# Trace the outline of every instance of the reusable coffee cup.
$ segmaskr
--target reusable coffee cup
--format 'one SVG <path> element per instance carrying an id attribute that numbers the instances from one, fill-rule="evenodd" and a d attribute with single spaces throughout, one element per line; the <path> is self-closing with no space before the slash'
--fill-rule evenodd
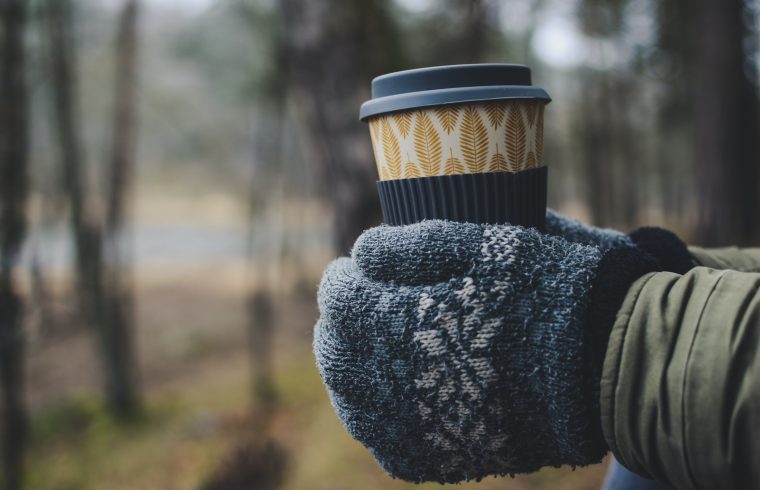
<path id="1" fill-rule="evenodd" d="M 471 64 L 421 68 L 382 75 L 372 80 L 372 98 L 360 106 L 360 120 L 368 122 L 379 178 L 377 184 L 385 223 L 393 225 L 410 224 L 426 219 L 441 219 L 477 223 L 508 223 L 544 229 L 547 194 L 547 169 L 543 161 L 543 107 L 551 100 L 546 91 L 531 84 L 531 72 L 527 66 L 510 64 Z"/>

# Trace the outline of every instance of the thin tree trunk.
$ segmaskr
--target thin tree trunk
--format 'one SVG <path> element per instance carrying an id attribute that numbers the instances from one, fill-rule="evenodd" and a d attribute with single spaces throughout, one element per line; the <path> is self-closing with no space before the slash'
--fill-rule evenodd
<path id="1" fill-rule="evenodd" d="M 28 185 L 27 169 L 28 159 L 28 111 L 26 81 L 26 65 L 24 45 L 24 31 L 26 24 L 26 2 L 22 0 L 3 0 L 0 4 L 1 11 L 2 35 L 0 42 L 0 155 L 0 387 L 2 399 L 2 408 L 0 412 L 0 423 L 2 427 L 2 483 L 7 490 L 19 490 L 23 483 L 23 459 L 26 435 L 26 416 L 23 399 L 23 363 L 24 347 L 22 327 L 23 303 L 14 280 L 14 269 L 24 238 L 26 225 L 24 210 Z"/>
<path id="2" fill-rule="evenodd" d="M 606 123 L 610 129 L 610 137 L 612 146 L 607 164 L 612 166 L 612 198 L 613 212 L 612 225 L 626 230 L 631 229 L 636 223 L 641 201 L 640 196 L 642 184 L 642 171 L 643 137 L 632 122 L 633 102 L 638 100 L 637 85 L 635 81 L 629 79 L 629 75 L 612 74 L 607 77 Z"/>
<path id="3" fill-rule="evenodd" d="M 109 195 L 106 220 L 106 230 L 109 235 L 117 233 L 124 225 L 125 211 L 128 207 L 131 187 L 133 179 L 136 143 L 136 99 L 137 77 L 137 34 L 138 4 L 137 0 L 126 0 L 119 15 L 118 30 L 115 41 L 115 74 L 113 125 L 108 185 Z"/>
<path id="4" fill-rule="evenodd" d="M 86 201 L 84 158 L 81 144 L 82 138 L 81 133 L 77 81 L 75 69 L 76 64 L 72 33 L 72 8 L 70 0 L 48 0 L 46 13 L 51 84 L 53 92 L 53 104 L 56 136 L 58 141 L 64 180 L 75 238 L 81 281 L 85 282 L 83 291 L 88 291 L 94 287 L 86 281 L 94 274 L 90 270 L 99 268 L 95 260 L 100 254 L 95 251 L 98 231 Z"/>
<path id="5" fill-rule="evenodd" d="M 699 211 L 698 237 L 703 245 L 746 245 L 755 243 L 760 235 L 757 216 L 760 211 L 760 149 L 758 142 L 760 123 L 758 112 L 758 89 L 744 73 L 751 53 L 745 53 L 744 41 L 748 33 L 748 25 L 754 25 L 754 17 L 742 0 L 700 0 L 695 4 L 698 10 L 696 44 L 699 55 L 697 63 L 697 91 L 695 100 L 696 120 L 696 158 L 699 187 L 698 207 Z"/>
<path id="6" fill-rule="evenodd" d="M 587 88 L 580 94 L 583 105 L 587 109 L 584 116 L 579 122 L 579 136 L 582 142 L 583 156 L 583 172 L 585 176 L 586 193 L 593 224 L 600 226 L 610 226 L 614 218 L 613 211 L 615 206 L 613 189 L 614 181 L 613 166 L 610 161 L 613 150 L 608 115 L 609 98 L 606 75 L 592 71 L 585 72 L 583 86 Z"/>
<path id="7" fill-rule="evenodd" d="M 109 408 L 120 416 L 129 414 L 134 409 L 132 400 L 136 400 L 135 387 L 131 384 L 129 356 L 120 352 L 120 346 L 126 346 L 119 334 L 123 327 L 111 328 L 111 317 L 120 315 L 121 305 L 113 305 L 106 290 L 103 242 L 103 226 L 86 185 L 87 180 L 82 145 L 76 71 L 76 61 L 72 30 L 72 8 L 70 0 L 48 0 L 46 13 L 51 84 L 53 92 L 53 104 L 56 134 L 59 146 L 63 178 L 70 209 L 72 230 L 74 235 L 80 306 L 86 321 L 94 330 L 98 338 L 100 355 L 104 373 L 105 396 Z"/>
<path id="8" fill-rule="evenodd" d="M 272 354 L 273 344 L 274 322 L 273 300 L 271 295 L 264 287 L 252 293 L 248 302 L 249 328 L 249 349 L 251 357 L 252 375 L 252 398 L 256 403 L 256 407 L 259 411 L 258 416 L 267 419 L 271 415 L 273 406 L 277 399 L 277 395 L 273 378 L 273 358 Z"/>
<path id="9" fill-rule="evenodd" d="M 690 199 L 694 192 L 694 127 L 695 75 L 694 71 L 697 55 L 693 36 L 687 34 L 694 30 L 695 10 L 692 0 L 669 0 L 656 3 L 657 31 L 657 48 L 670 60 L 667 71 L 662 74 L 664 89 L 657 108 L 657 133 L 655 163 L 655 170 L 659 183 L 661 206 L 663 213 L 671 219 L 682 220 Z"/>
<path id="10" fill-rule="evenodd" d="M 488 38 L 489 16 L 491 13 L 488 5 L 482 0 L 459 0 L 460 8 L 464 11 L 463 22 L 464 31 L 463 40 L 463 46 L 465 46 L 465 55 L 471 58 L 466 62 L 473 63 L 484 62 L 490 45 Z"/>
<path id="11" fill-rule="evenodd" d="M 31 299 L 30 303 L 34 305 L 37 318 L 35 332 L 38 336 L 43 337 L 47 336 L 55 331 L 55 321 L 50 306 L 51 302 L 50 295 L 45 279 L 40 262 L 39 249 L 32 244 L 32 256 L 30 265 L 31 295 Z"/>
<path id="12" fill-rule="evenodd" d="M 105 265 L 105 286 L 108 304 L 108 315 L 104 340 L 104 347 L 110 360 L 109 399 L 112 409 L 121 415 L 129 415 L 138 409 L 139 403 L 136 382 L 133 338 L 133 296 L 131 279 L 128 275 L 129 258 L 125 243 L 125 216 L 131 200 L 135 162 L 136 134 L 137 40 L 138 0 L 126 0 L 119 15 L 118 28 L 115 43 L 114 113 L 108 182 L 107 202 L 104 239 Z"/>
<path id="13" fill-rule="evenodd" d="M 277 395 L 273 379 L 272 355 L 274 327 L 274 315 L 272 291 L 277 292 L 281 283 L 282 263 L 281 251 L 284 243 L 284 210 L 285 180 L 289 177 L 287 165 L 283 160 L 284 129 L 288 91 L 287 54 L 283 30 L 275 29 L 269 42 L 272 46 L 274 67 L 264 86 L 267 102 L 256 107 L 258 125 L 252 129 L 254 143 L 253 147 L 251 180 L 249 185 L 247 265 L 250 279 L 247 301 L 247 332 L 251 372 L 251 397 L 255 413 L 252 417 L 258 427 L 265 427 L 272 414 Z M 265 19 L 257 8 L 241 1 L 236 9 L 251 31 L 258 34 L 263 27 L 262 22 L 270 22 L 270 17 Z M 267 242 L 271 244 L 262 260 L 257 261 L 254 252 L 254 240 L 258 223 L 263 224 L 269 237 Z M 261 198 L 265 193 L 270 197 L 266 200 Z"/>
<path id="14" fill-rule="evenodd" d="M 68 203 L 72 230 L 74 235 L 80 307 L 87 322 L 96 325 L 102 318 L 99 312 L 104 310 L 100 296 L 100 281 L 102 265 L 100 247 L 100 230 L 93 215 L 92 206 L 87 202 L 86 177 L 82 147 L 77 81 L 75 67 L 76 63 L 73 42 L 71 0 L 48 0 L 46 13 L 49 72 L 51 81 L 55 131 L 59 149 L 64 187 Z"/>
<path id="15" fill-rule="evenodd" d="M 76 70 L 76 63 L 72 29 L 72 6 L 70 0 L 48 0 L 46 4 L 47 41 L 49 68 L 52 91 L 52 102 L 56 136 L 58 144 L 65 191 L 68 203 L 75 248 L 78 286 L 77 291 L 79 297 L 80 309 L 85 320 L 100 335 L 105 317 L 105 300 L 102 287 L 102 267 L 101 230 L 88 199 L 86 184 L 87 180 L 82 145 Z M 100 354 L 104 365 L 106 361 L 101 348 Z"/>

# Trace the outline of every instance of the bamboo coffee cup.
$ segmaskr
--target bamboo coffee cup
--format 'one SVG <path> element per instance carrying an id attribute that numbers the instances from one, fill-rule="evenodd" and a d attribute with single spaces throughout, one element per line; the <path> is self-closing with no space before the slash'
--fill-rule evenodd
<path id="1" fill-rule="evenodd" d="M 508 223 L 544 229 L 547 193 L 547 170 L 543 160 L 543 111 L 550 98 L 542 88 L 531 85 L 531 72 L 527 66 L 507 64 L 472 64 L 434 67 L 403 71 L 379 76 L 372 81 L 372 98 L 360 107 L 360 120 L 368 122 L 379 178 L 377 184 L 385 222 L 392 225 L 410 224 L 425 219 L 442 219 L 478 223 Z"/>

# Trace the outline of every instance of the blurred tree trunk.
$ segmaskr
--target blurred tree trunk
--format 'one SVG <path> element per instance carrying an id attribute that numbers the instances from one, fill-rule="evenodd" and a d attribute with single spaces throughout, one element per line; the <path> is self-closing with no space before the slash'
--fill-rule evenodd
<path id="1" fill-rule="evenodd" d="M 463 20 L 463 40 L 462 44 L 465 49 L 465 55 L 469 58 L 466 62 L 471 63 L 484 62 L 491 47 L 489 40 L 489 28 L 493 18 L 489 15 L 493 13 L 484 0 L 457 0 L 458 7 L 464 11 Z M 498 3 L 494 5 L 498 8 Z"/>
<path id="2" fill-rule="evenodd" d="M 600 122 L 601 116 L 600 106 L 604 103 L 604 94 L 600 87 L 599 77 L 588 70 L 582 70 L 581 75 L 582 80 L 580 94 L 582 105 L 588 109 L 578 121 L 578 131 L 580 143 L 583 154 L 583 167 L 582 171 L 585 176 L 584 182 L 586 189 L 584 193 L 588 202 L 592 223 L 598 226 L 605 226 L 609 220 L 607 205 L 609 201 L 606 184 L 610 181 L 611 177 L 605 173 L 609 171 L 609 167 L 604 165 L 604 155 L 609 152 L 608 144 L 610 139 L 604 137 L 603 131 L 604 127 Z"/>
<path id="3" fill-rule="evenodd" d="M 607 122 L 612 129 L 611 134 L 613 150 L 609 156 L 609 165 L 613 166 L 612 199 L 613 219 L 608 225 L 628 230 L 635 226 L 640 209 L 640 193 L 643 182 L 643 156 L 642 147 L 643 135 L 635 123 L 633 115 L 637 99 L 639 101 L 638 81 L 628 72 L 612 72 L 607 78 L 608 91 L 607 96 Z"/>
<path id="4" fill-rule="evenodd" d="M 358 121 L 358 110 L 361 103 L 369 97 L 370 81 L 373 77 L 396 68 L 399 41 L 387 4 L 379 0 L 356 1 L 346 0 L 284 0 L 279 3 L 287 35 L 283 39 L 288 62 L 288 79 L 298 112 L 296 119 L 303 127 L 308 140 L 307 147 L 312 164 L 317 167 L 323 193 L 332 203 L 334 214 L 334 244 L 339 253 L 346 254 L 361 231 L 380 222 L 381 218 L 375 183 L 376 175 L 367 126 Z"/>
<path id="5" fill-rule="evenodd" d="M 273 376 L 273 365 L 272 358 L 274 322 L 273 300 L 271 294 L 263 288 L 254 292 L 250 295 L 248 304 L 249 314 L 249 348 L 252 364 L 252 397 L 256 404 L 259 411 L 258 415 L 268 421 L 277 398 Z"/>
<path id="6" fill-rule="evenodd" d="M 2 428 L 2 485 L 8 490 L 19 490 L 23 485 L 23 459 L 26 430 L 26 417 L 23 399 L 23 360 L 24 348 L 22 327 L 23 303 L 14 280 L 14 270 L 24 238 L 26 225 L 24 210 L 28 185 L 27 175 L 29 126 L 26 81 L 26 62 L 24 44 L 24 33 L 27 15 L 26 2 L 22 0 L 2 0 L 0 13 L 2 25 L 0 41 L 0 162 L 0 389 L 2 393 L 2 405 L 0 421 Z"/>
<path id="7" fill-rule="evenodd" d="M 669 217 L 681 219 L 694 193 L 694 138 L 695 64 L 697 59 L 693 39 L 688 33 L 694 32 L 695 10 L 692 0 L 664 0 L 656 3 L 657 31 L 655 58 L 651 60 L 656 76 L 662 79 L 662 92 L 657 109 L 656 164 L 654 168 L 659 182 L 662 211 Z"/>
<path id="8" fill-rule="evenodd" d="M 399 23 L 403 30 L 403 44 L 399 45 L 404 51 L 403 61 L 412 61 L 411 66 L 428 66 L 495 61 L 501 61 L 512 46 L 507 41 L 500 25 L 500 9 L 504 8 L 503 3 L 487 0 L 443 0 L 435 3 L 433 7 L 427 10 L 423 18 L 410 22 Z"/>
<path id="9" fill-rule="evenodd" d="M 128 415 L 137 410 L 139 404 L 136 384 L 134 350 L 132 335 L 133 327 L 133 294 L 129 266 L 130 259 L 126 243 L 125 220 L 126 210 L 130 207 L 135 163 L 136 143 L 137 36 L 138 0 L 126 0 L 119 15 L 115 44 L 114 111 L 107 184 L 107 201 L 104 240 L 104 249 L 106 262 L 105 277 L 108 316 L 104 333 L 104 349 L 109 362 L 109 403 L 118 414 Z"/>
<path id="10" fill-rule="evenodd" d="M 247 301 L 247 331 L 251 373 L 251 394 L 255 433 L 254 438 L 261 439 L 274 409 L 277 395 L 273 379 L 272 355 L 275 315 L 271 290 L 277 291 L 281 278 L 284 242 L 285 182 L 289 175 L 287 164 L 283 159 L 284 128 L 288 93 L 287 54 L 284 29 L 272 26 L 272 13 L 277 19 L 277 12 L 263 11 L 258 6 L 245 2 L 239 2 L 236 9 L 252 33 L 259 34 L 263 29 L 272 31 L 268 40 L 271 44 L 273 65 L 271 71 L 263 78 L 262 91 L 265 100 L 256 107 L 257 114 L 266 114 L 261 125 L 254 130 L 255 139 L 248 207 L 248 245 L 246 251 L 250 281 Z M 266 259 L 257 262 L 254 245 L 255 233 L 260 222 L 268 232 L 272 247 L 266 253 Z M 271 219 L 264 218 L 263 211 L 275 218 Z"/>
<path id="11" fill-rule="evenodd" d="M 72 33 L 72 8 L 69 0 L 48 0 L 46 14 L 49 57 L 49 75 L 51 80 L 55 130 L 60 154 L 64 185 L 68 200 L 76 248 L 81 300 L 87 311 L 92 308 L 91 290 L 99 289 L 99 280 L 92 279 L 100 276 L 99 230 L 92 216 L 85 189 L 86 179 L 81 143 L 79 104 L 77 97 L 77 82 L 74 68 L 76 64 Z"/>
<path id="12" fill-rule="evenodd" d="M 70 0 L 48 0 L 46 13 L 50 70 L 56 135 L 58 140 L 64 184 L 71 213 L 71 224 L 75 243 L 79 298 L 82 312 L 87 322 L 94 328 L 99 340 L 99 352 L 104 371 L 105 393 L 108 406 L 117 416 L 127 416 L 133 411 L 137 398 L 131 375 L 131 356 L 113 353 L 121 347 L 119 335 L 111 331 L 111 302 L 106 289 L 103 250 L 103 227 L 98 212 L 87 189 L 87 178 L 83 155 L 77 85 L 75 49 L 72 30 L 72 6 Z"/>
<path id="13" fill-rule="evenodd" d="M 598 70 L 587 68 L 582 71 L 582 81 L 579 95 L 582 101 L 579 125 L 584 162 L 585 181 L 592 220 L 595 225 L 628 228 L 634 224 L 638 213 L 641 166 L 640 135 L 632 121 L 633 103 L 637 97 L 637 81 L 630 78 L 634 75 L 625 67 L 615 67 L 616 60 L 607 60 L 612 68 Z M 595 39 L 597 58 L 605 60 L 605 43 L 620 44 L 624 32 L 626 0 L 582 0 L 578 6 L 578 14 L 584 33 Z"/>
<path id="14" fill-rule="evenodd" d="M 124 225 L 125 209 L 129 206 L 131 185 L 133 180 L 136 142 L 137 29 L 138 9 L 138 0 L 126 0 L 119 15 L 114 49 L 115 59 L 113 129 L 112 135 L 108 185 L 108 204 L 106 218 L 106 231 L 109 236 L 118 233 Z"/>
<path id="15" fill-rule="evenodd" d="M 753 13 L 741 0 L 698 0 L 695 5 L 698 13 L 695 36 L 697 52 L 697 82 L 695 103 L 696 117 L 696 159 L 699 184 L 698 203 L 699 212 L 698 237 L 703 245 L 745 245 L 756 243 L 760 233 L 757 217 L 760 210 L 760 151 L 759 142 L 760 126 L 758 112 L 758 88 L 747 76 L 749 61 L 754 54 L 745 52 L 745 42 L 755 21 Z"/>
<path id="16" fill-rule="evenodd" d="M 104 317 L 105 308 L 101 282 L 102 263 L 100 245 L 100 231 L 86 192 L 86 172 L 83 155 L 76 73 L 74 68 L 76 64 L 73 42 L 71 5 L 69 0 L 48 0 L 46 13 L 49 72 L 52 90 L 52 102 L 54 114 L 54 129 L 59 149 L 64 188 L 67 198 L 75 247 L 80 308 L 87 322 L 98 328 Z"/>

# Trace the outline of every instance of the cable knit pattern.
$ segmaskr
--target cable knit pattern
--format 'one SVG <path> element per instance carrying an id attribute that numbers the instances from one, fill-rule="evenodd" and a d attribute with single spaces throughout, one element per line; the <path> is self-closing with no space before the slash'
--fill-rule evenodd
<path id="1" fill-rule="evenodd" d="M 599 249 L 515 226 L 476 225 L 433 220 L 402 227 L 379 226 L 365 232 L 354 247 L 352 258 L 337 259 L 326 270 L 318 294 L 320 318 L 315 328 L 314 348 L 318 366 L 335 409 L 348 431 L 371 450 L 378 461 L 391 475 L 411 481 L 455 482 L 492 475 L 530 472 L 547 465 L 584 465 L 599 462 L 606 451 L 598 418 L 598 402 L 589 388 L 590 367 L 583 334 L 588 320 L 590 291 L 603 255 Z"/>

